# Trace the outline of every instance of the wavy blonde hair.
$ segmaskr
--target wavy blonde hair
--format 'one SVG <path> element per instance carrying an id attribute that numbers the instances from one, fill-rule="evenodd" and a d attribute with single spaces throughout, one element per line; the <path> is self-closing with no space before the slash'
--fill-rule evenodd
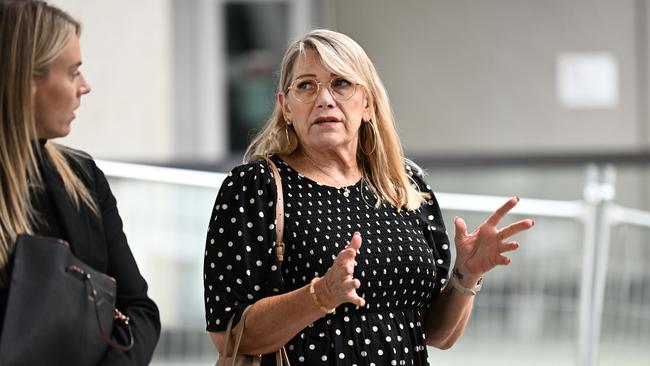
<path id="1" fill-rule="evenodd" d="M 48 65 L 63 51 L 74 35 L 80 35 L 81 25 L 65 12 L 42 1 L 30 0 L 2 0 L 0 4 L 0 85 L 0 117 L 1 121 L 0 140 L 0 285 L 6 285 L 6 268 L 10 252 L 18 234 L 31 233 L 36 215 L 30 201 L 30 192 L 43 186 L 37 163 L 38 154 L 45 153 L 63 180 L 65 190 L 77 207 L 83 202 L 97 215 L 97 206 L 87 189 L 69 166 L 66 156 L 70 156 L 64 147 L 47 142 L 42 152 L 33 148 L 37 139 L 33 94 L 34 88 L 34 76 L 48 73 Z"/>
<path id="2" fill-rule="evenodd" d="M 323 66 L 332 73 L 354 80 L 366 90 L 371 119 L 362 123 L 359 132 L 359 148 L 357 152 L 357 160 L 363 171 L 364 177 L 377 196 L 381 197 L 397 208 L 412 210 L 419 208 L 421 203 L 430 196 L 418 190 L 405 170 L 405 163 L 421 172 L 419 167 L 404 157 L 403 149 L 395 127 L 395 122 L 386 90 L 373 64 L 361 46 L 345 34 L 323 29 L 315 29 L 291 43 L 283 57 L 278 86 L 278 93 L 287 93 L 293 79 L 293 69 L 299 56 L 305 56 L 306 50 L 316 51 Z M 284 118 L 281 104 L 277 101 L 273 112 L 263 128 L 255 137 L 248 147 L 244 156 L 244 162 L 250 162 L 260 156 L 269 156 L 275 154 L 292 154 L 299 146 L 300 142 L 295 133 Z"/>

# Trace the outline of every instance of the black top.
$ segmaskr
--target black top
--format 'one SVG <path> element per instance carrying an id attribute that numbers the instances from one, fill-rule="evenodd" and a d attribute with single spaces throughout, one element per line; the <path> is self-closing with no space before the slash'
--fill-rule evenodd
<path id="1" fill-rule="evenodd" d="M 407 166 L 407 171 L 422 191 L 430 193 L 433 198 L 414 211 L 398 210 L 383 200 L 379 208 L 374 207 L 376 200 L 363 179 L 345 190 L 322 185 L 299 174 L 278 157 L 273 157 L 281 175 L 285 202 L 285 260 L 280 271 L 275 256 L 275 182 L 265 162 L 256 162 L 236 167 L 225 180 L 217 197 L 207 236 L 204 271 L 207 330 L 213 332 L 224 331 L 231 316 L 237 314 L 236 320 L 245 307 L 266 296 L 297 289 L 306 285 L 316 276 L 324 275 L 338 253 L 345 248 L 355 230 L 363 235 L 354 275 L 362 282 L 358 294 L 366 300 L 366 306 L 359 308 L 350 304 L 341 304 L 333 314 L 321 318 L 298 333 L 286 346 L 292 364 L 319 365 L 347 364 L 368 365 L 389 365 L 394 364 L 427 365 L 427 355 L 421 318 L 428 309 L 447 276 L 450 257 L 449 242 L 437 201 L 423 179 Z"/>
<path id="2" fill-rule="evenodd" d="M 69 242 L 73 253 L 80 259 L 94 268 L 115 278 L 117 283 L 116 307 L 130 317 L 135 343 L 134 347 L 129 352 L 121 352 L 109 347 L 99 365 L 147 365 L 150 361 L 160 333 L 160 320 L 157 306 L 147 295 L 148 286 L 140 273 L 122 228 L 122 222 L 117 209 L 116 202 L 104 175 L 90 156 L 82 152 L 72 150 L 64 153 L 72 169 L 85 185 L 96 202 L 100 212 L 99 217 L 83 204 L 77 209 L 66 193 L 61 178 L 49 160 L 43 154 L 39 155 L 39 167 L 45 187 L 32 190 L 32 203 L 38 214 L 34 229 L 35 234 L 60 238 Z M 3 315 L 6 304 L 3 302 L 1 311 Z M 42 143 L 34 148 L 42 148 Z"/>

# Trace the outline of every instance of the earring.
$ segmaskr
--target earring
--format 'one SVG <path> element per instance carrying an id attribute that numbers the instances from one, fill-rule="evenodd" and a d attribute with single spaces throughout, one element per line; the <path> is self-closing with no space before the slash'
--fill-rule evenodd
<path id="1" fill-rule="evenodd" d="M 364 137 L 366 137 L 361 143 L 360 146 L 361 151 L 366 155 L 369 156 L 375 151 L 377 144 L 377 135 L 373 124 L 371 120 L 367 120 L 369 121 L 363 121 L 366 122 L 362 125 L 370 129 L 370 133 L 368 134 L 372 135 L 373 144 L 370 152 L 366 152 L 364 149 L 364 143 L 366 139 L 371 137 L 367 137 L 367 133 L 364 133 Z"/>
<path id="2" fill-rule="evenodd" d="M 289 126 L 292 124 L 288 123 L 287 122 L 287 126 L 285 126 L 285 135 L 287 143 L 287 145 L 290 145 L 291 143 L 289 138 L 289 134 L 288 132 Z"/>

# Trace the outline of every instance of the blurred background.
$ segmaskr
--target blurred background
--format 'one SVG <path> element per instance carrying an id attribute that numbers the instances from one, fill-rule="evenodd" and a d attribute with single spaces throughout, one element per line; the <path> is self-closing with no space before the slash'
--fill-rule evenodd
<path id="1" fill-rule="evenodd" d="M 207 223 L 221 179 L 240 159 L 251 134 L 264 123 L 273 106 L 279 61 L 289 41 L 313 28 L 324 27 L 346 33 L 362 45 L 375 64 L 387 88 L 407 155 L 425 168 L 449 222 L 460 214 L 474 227 L 508 195 L 522 196 L 522 204 L 511 220 L 532 216 L 538 223 L 533 231 L 518 238 L 523 244 L 510 267 L 496 269 L 487 277 L 465 336 L 449 351 L 430 350 L 430 364 L 487 365 L 650 365 L 650 142 L 650 5 L 648 0 L 186 0 L 51 0 L 82 21 L 83 70 L 94 89 L 83 101 L 70 136 L 60 141 L 104 160 L 135 256 L 161 310 L 163 331 L 153 365 L 213 365 L 217 356 L 206 334 L 203 315 L 202 262 Z"/>

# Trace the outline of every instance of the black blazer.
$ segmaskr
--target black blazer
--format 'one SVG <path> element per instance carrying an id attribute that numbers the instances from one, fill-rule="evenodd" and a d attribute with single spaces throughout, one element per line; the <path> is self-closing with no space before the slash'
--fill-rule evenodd
<path id="1" fill-rule="evenodd" d="M 160 320 L 157 306 L 147 295 L 148 285 L 141 275 L 128 244 L 113 194 L 103 173 L 90 156 L 82 152 L 71 149 L 65 154 L 72 169 L 82 181 L 95 199 L 100 212 L 100 218 L 82 203 L 78 210 L 64 190 L 63 183 L 59 175 L 44 157 L 42 163 L 43 180 L 49 191 L 53 207 L 48 214 L 58 214 L 56 218 L 50 222 L 59 222 L 62 227 L 60 231 L 66 235 L 74 254 L 90 266 L 115 278 L 117 283 L 116 307 L 127 314 L 131 319 L 131 326 L 135 341 L 134 347 L 129 352 L 122 352 L 109 348 L 100 365 L 147 365 L 150 361 L 160 334 Z"/>

